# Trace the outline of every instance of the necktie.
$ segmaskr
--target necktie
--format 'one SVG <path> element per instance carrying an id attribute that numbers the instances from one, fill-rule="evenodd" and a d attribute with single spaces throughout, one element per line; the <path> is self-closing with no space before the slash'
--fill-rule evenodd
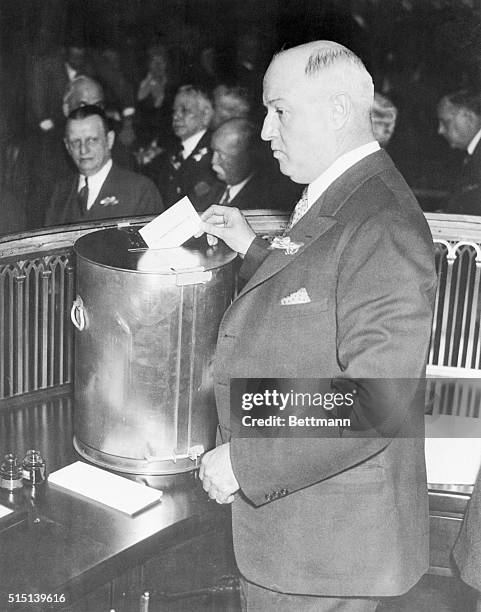
<path id="1" fill-rule="evenodd" d="M 77 200 L 80 212 L 81 215 L 85 214 L 87 210 L 87 206 L 89 194 L 88 181 L 87 176 L 83 179 L 85 180 L 84 184 L 77 194 Z"/>
<path id="2" fill-rule="evenodd" d="M 183 151 L 183 145 L 180 145 L 180 147 L 177 152 L 173 155 L 172 155 L 170 160 L 173 167 L 175 171 L 179 170 L 184 160 Z"/>
<path id="3" fill-rule="evenodd" d="M 289 232 L 294 226 L 304 215 L 308 209 L 308 204 L 307 187 L 305 187 L 303 191 L 300 199 L 297 203 L 286 227 L 283 234 L 285 237 Z"/>
<path id="4" fill-rule="evenodd" d="M 230 186 L 228 185 L 219 203 L 219 205 L 227 206 L 230 202 Z"/>

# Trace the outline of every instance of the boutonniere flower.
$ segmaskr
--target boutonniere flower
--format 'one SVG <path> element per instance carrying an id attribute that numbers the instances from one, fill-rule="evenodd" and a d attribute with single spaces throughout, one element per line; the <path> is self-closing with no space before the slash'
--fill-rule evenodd
<path id="1" fill-rule="evenodd" d="M 291 240 L 290 236 L 277 236 L 271 240 L 270 249 L 279 249 L 284 250 L 286 255 L 291 255 L 296 254 L 299 250 L 299 249 L 305 244 L 301 242 L 297 243 Z"/>
<path id="2" fill-rule="evenodd" d="M 197 162 L 198 162 L 208 153 L 208 149 L 205 147 L 203 147 L 203 148 L 193 155 L 193 159 Z"/>
<path id="3" fill-rule="evenodd" d="M 179 170 L 182 164 L 181 158 L 177 155 L 172 155 L 170 158 L 170 163 L 176 172 L 177 171 Z"/>
<path id="4" fill-rule="evenodd" d="M 113 196 L 109 196 L 104 198 L 98 203 L 103 206 L 112 206 L 120 204 L 117 198 L 118 197 Z"/>

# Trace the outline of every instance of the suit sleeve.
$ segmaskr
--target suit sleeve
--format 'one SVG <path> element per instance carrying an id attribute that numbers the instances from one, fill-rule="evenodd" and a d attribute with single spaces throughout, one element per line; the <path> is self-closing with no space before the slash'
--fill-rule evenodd
<path id="1" fill-rule="evenodd" d="M 425 374 L 426 355 L 431 331 L 432 301 L 435 285 L 432 249 L 429 240 L 401 215 L 391 211 L 380 213 L 368 219 L 347 238 L 340 258 L 336 292 L 338 331 L 338 360 L 344 377 L 349 380 L 365 378 L 385 379 L 388 384 L 382 386 L 386 406 L 394 407 L 394 431 L 414 418 L 414 431 L 418 436 L 423 417 L 422 406 L 415 404 L 416 384 Z M 244 494 L 255 506 L 271 501 L 265 493 L 278 488 L 290 493 L 324 480 L 360 464 L 379 453 L 392 441 L 393 437 L 364 435 L 362 431 L 358 437 L 294 439 L 259 439 L 236 438 L 231 441 L 231 458 L 234 472 Z"/>

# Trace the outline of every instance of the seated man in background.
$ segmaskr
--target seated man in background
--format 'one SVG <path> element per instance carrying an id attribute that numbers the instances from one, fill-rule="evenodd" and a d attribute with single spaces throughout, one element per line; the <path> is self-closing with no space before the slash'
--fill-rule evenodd
<path id="1" fill-rule="evenodd" d="M 209 195 L 209 204 L 217 203 L 242 209 L 291 209 L 295 198 L 292 189 L 285 189 L 284 181 L 276 181 L 276 177 L 267 172 L 262 171 L 259 167 L 259 152 L 258 131 L 255 124 L 244 118 L 233 118 L 221 124 L 214 133 L 211 141 L 212 155 L 212 167 L 220 182 Z"/>
<path id="2" fill-rule="evenodd" d="M 157 184 L 161 193 L 165 206 L 170 207 L 184 196 L 188 196 L 195 208 L 203 211 L 203 203 L 217 179 L 211 167 L 212 152 L 210 148 L 211 133 L 208 129 L 212 120 L 213 110 L 212 104 L 208 96 L 202 89 L 189 85 L 179 87 L 174 102 L 172 120 L 173 131 L 178 139 L 176 147 L 170 150 L 166 150 L 145 167 L 145 171 Z"/>
<path id="3" fill-rule="evenodd" d="M 89 105 L 77 108 L 68 116 L 65 131 L 65 145 L 79 173 L 72 178 L 65 179 L 56 185 L 45 219 L 45 225 L 58 225 L 86 221 L 160 213 L 163 209 L 162 200 L 158 191 L 151 181 L 145 177 L 119 167 L 112 162 L 111 151 L 115 137 L 114 132 L 109 129 L 106 116 L 101 108 Z"/>
<path id="4" fill-rule="evenodd" d="M 214 112 L 211 125 L 214 130 L 224 122 L 233 118 L 249 118 L 251 111 L 251 102 L 248 91 L 244 88 L 239 86 L 230 86 L 223 84 L 216 86 L 213 93 L 214 103 Z"/>
<path id="5" fill-rule="evenodd" d="M 89 77 L 81 74 L 70 82 L 64 94 L 63 101 L 63 111 L 65 118 L 73 111 L 81 106 L 92 105 L 100 107 L 105 111 L 105 98 L 104 91 L 100 83 Z M 134 155 L 118 138 L 118 132 L 123 126 L 117 121 L 112 120 L 107 111 L 106 112 L 109 124 L 109 128 L 114 130 L 116 135 L 112 149 L 112 158 L 115 163 L 124 168 L 135 170 L 137 167 Z"/>
<path id="6" fill-rule="evenodd" d="M 445 205 L 446 213 L 481 215 L 481 93 L 468 90 L 462 90 L 443 97 L 438 106 L 438 112 L 439 126 L 438 133 L 444 137 L 452 148 L 461 149 L 467 152 L 460 175 Z"/>
<path id="7" fill-rule="evenodd" d="M 375 91 L 373 105 L 371 111 L 371 119 L 374 137 L 377 140 L 381 147 L 385 148 L 391 140 L 395 129 L 397 116 L 397 110 L 393 103 L 388 98 Z"/>

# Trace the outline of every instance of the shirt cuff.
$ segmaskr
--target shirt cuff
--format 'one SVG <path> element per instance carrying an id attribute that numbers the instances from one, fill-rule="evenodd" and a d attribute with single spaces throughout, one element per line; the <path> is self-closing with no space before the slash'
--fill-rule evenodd
<path id="1" fill-rule="evenodd" d="M 133 116 L 135 113 L 135 108 L 133 107 L 127 107 L 122 110 L 122 116 L 125 117 Z"/>

